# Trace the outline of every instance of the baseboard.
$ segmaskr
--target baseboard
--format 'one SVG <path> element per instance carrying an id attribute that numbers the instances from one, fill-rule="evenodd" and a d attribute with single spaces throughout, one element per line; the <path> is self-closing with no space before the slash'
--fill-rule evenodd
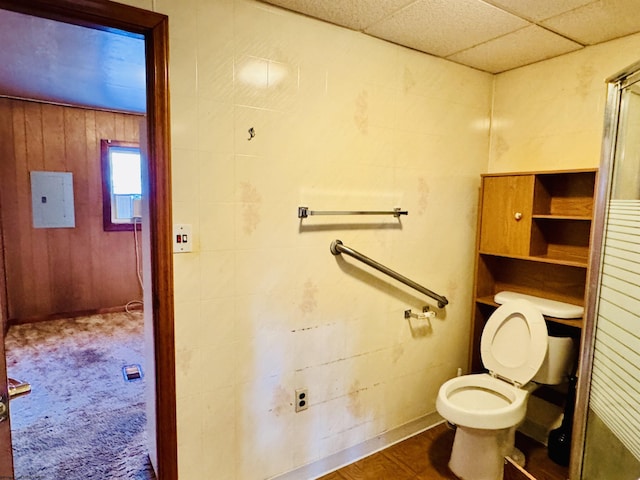
<path id="1" fill-rule="evenodd" d="M 381 434 L 373 438 L 324 458 L 298 468 L 289 472 L 271 477 L 270 480 L 299 480 L 303 479 L 310 480 L 315 479 L 377 452 L 426 430 L 440 423 L 444 420 L 436 411 Z"/>
<path id="2" fill-rule="evenodd" d="M 128 311 L 141 310 L 143 309 L 142 304 L 136 302 L 135 304 L 83 310 L 81 311 L 65 312 L 35 316 L 23 318 L 10 318 L 8 321 L 8 327 L 11 326 L 31 323 L 35 323 L 53 320 L 64 319 L 101 314 L 116 313 Z"/>

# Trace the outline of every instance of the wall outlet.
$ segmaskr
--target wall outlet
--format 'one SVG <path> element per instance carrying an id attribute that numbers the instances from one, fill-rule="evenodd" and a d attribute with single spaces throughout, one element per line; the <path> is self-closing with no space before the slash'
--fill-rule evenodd
<path id="1" fill-rule="evenodd" d="M 308 390 L 306 389 L 296 389 L 295 394 L 295 412 L 299 412 L 307 409 L 309 404 L 308 394 Z"/>

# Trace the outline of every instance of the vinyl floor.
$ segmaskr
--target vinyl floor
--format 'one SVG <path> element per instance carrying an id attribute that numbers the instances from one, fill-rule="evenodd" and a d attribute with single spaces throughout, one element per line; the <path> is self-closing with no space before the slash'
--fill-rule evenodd
<path id="1" fill-rule="evenodd" d="M 318 480 L 456 480 L 457 478 L 447 466 L 455 432 L 443 423 L 435 427 L 322 477 Z M 521 449 L 527 458 L 527 475 L 508 463 L 505 468 L 505 480 L 562 480 L 568 477 L 567 468 L 557 465 L 549 459 L 544 446 L 518 433 L 516 440 L 517 447 Z"/>

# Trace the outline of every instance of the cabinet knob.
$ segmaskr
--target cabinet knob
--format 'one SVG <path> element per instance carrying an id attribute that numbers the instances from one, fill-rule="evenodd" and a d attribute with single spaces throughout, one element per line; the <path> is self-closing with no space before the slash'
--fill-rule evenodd
<path id="1" fill-rule="evenodd" d="M 522 213 L 520 212 L 516 212 L 514 215 L 515 220 L 517 221 L 521 220 L 522 216 Z"/>

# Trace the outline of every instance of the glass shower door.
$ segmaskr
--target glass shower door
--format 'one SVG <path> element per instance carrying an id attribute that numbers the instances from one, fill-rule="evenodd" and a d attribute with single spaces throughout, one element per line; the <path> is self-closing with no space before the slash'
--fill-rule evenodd
<path id="1" fill-rule="evenodd" d="M 640 74 L 637 70 L 615 83 L 616 94 L 609 96 L 609 108 L 613 108 L 609 159 L 611 163 L 605 210 L 604 228 L 594 313 L 593 357 L 581 470 L 582 480 L 636 480 L 640 478 Z"/>

